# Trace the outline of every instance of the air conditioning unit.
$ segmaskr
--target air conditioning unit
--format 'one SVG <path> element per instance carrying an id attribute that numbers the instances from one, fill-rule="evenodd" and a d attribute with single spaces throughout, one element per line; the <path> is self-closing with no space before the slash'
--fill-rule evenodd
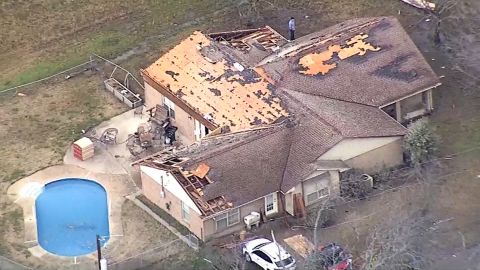
<path id="1" fill-rule="evenodd" d="M 252 226 L 257 226 L 258 228 L 260 221 L 260 214 L 257 212 L 251 212 L 250 214 L 244 217 L 244 221 L 246 225 L 248 230 L 250 230 Z"/>

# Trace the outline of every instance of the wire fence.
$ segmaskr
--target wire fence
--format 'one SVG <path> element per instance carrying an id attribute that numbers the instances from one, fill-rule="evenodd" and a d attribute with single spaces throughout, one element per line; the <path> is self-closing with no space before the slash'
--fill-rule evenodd
<path id="1" fill-rule="evenodd" d="M 143 85 L 131 72 L 110 60 L 96 54 L 91 54 L 90 59 L 89 60 L 56 73 L 43 78 L 19 85 L 11 87 L 6 89 L 0 90 L 0 96 L 11 94 L 15 95 L 20 93 L 19 91 L 25 91 L 30 90 L 32 86 L 42 83 L 58 82 L 59 80 L 67 80 L 86 72 L 91 72 L 99 74 L 105 78 L 103 79 L 114 78 L 121 82 L 135 92 L 143 94 Z"/>
<path id="2" fill-rule="evenodd" d="M 124 270 L 141 269 L 149 267 L 153 267 L 154 264 L 156 269 L 167 269 L 167 266 L 160 267 L 159 265 L 164 260 L 186 250 L 190 252 L 193 250 L 187 247 L 186 248 L 184 241 L 179 238 L 171 241 L 163 244 L 157 247 L 137 254 L 129 257 L 118 260 L 113 256 L 107 252 L 104 256 L 107 260 L 109 270 Z M 200 244 L 198 238 L 191 234 L 185 236 L 192 243 Z"/>

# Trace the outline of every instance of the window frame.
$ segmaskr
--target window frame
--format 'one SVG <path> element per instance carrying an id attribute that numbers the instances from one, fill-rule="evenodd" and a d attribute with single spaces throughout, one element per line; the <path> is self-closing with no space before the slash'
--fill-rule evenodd
<path id="1" fill-rule="evenodd" d="M 323 198 L 328 197 L 330 194 L 330 188 L 328 186 L 318 189 L 314 192 L 312 192 L 308 194 L 306 194 L 307 202 L 308 205 L 312 204 L 322 199 Z M 312 200 L 311 200 L 307 198 L 313 194 L 316 194 L 316 199 Z M 324 190 L 328 191 L 326 192 L 327 193 L 323 195 L 321 194 L 325 192 L 320 192 Z"/>
<path id="2" fill-rule="evenodd" d="M 238 207 L 227 212 L 227 226 L 229 227 L 238 224 L 240 221 L 240 211 Z M 231 215 L 236 215 L 236 219 L 237 219 L 234 223 L 230 223 Z M 234 212 L 235 212 L 236 210 L 236 213 L 231 213 Z"/>
<path id="3" fill-rule="evenodd" d="M 227 212 L 221 214 L 215 217 L 214 216 L 215 223 L 215 227 L 217 233 L 219 229 L 222 230 L 237 224 L 240 223 L 240 210 L 238 207 Z M 232 215 L 236 215 L 237 218 L 238 219 L 233 222 L 235 223 L 231 223 L 230 220 Z M 222 221 L 222 220 L 226 220 L 225 225 L 226 223 L 225 227 L 218 226 L 218 223 Z"/>
<path id="4" fill-rule="evenodd" d="M 164 107 L 167 111 L 167 116 L 173 119 L 175 119 L 175 104 L 170 100 L 166 97 L 164 95 L 163 100 L 163 105 Z"/>
<path id="5" fill-rule="evenodd" d="M 188 205 L 186 205 L 182 200 L 181 203 L 181 212 L 182 220 L 188 222 L 190 221 L 190 209 Z"/>
<path id="6" fill-rule="evenodd" d="M 265 196 L 266 200 L 265 205 L 265 210 L 266 212 L 270 212 L 274 210 L 274 195 L 272 194 L 267 194 L 269 195 Z M 268 208 L 271 206 L 271 209 Z M 271 200 L 270 202 L 268 201 Z"/>

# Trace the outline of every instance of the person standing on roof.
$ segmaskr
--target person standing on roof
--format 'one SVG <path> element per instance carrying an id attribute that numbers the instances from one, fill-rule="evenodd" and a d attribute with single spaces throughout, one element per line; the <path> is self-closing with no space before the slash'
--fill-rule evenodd
<path id="1" fill-rule="evenodd" d="M 295 21 L 294 17 L 290 17 L 290 19 L 288 23 L 289 33 L 289 40 L 292 41 L 296 38 L 294 37 L 295 31 Z"/>

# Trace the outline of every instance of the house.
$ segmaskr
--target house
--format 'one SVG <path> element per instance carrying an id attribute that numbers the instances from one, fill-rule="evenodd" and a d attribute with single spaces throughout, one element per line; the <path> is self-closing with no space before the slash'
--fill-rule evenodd
<path id="1" fill-rule="evenodd" d="M 160 152 L 137 161 L 133 164 L 140 168 L 143 192 L 147 198 L 169 213 L 203 240 L 233 232 L 244 227 L 242 219 L 252 211 L 260 212 L 268 217 L 281 214 L 298 215 L 302 205 L 308 207 L 339 193 L 341 173 L 352 168 L 374 173 L 382 168 L 400 165 L 403 161 L 402 141 L 407 129 L 401 124 L 433 110 L 432 89 L 440 84 L 437 77 L 396 19 L 388 17 L 351 20 L 288 43 L 270 27 L 205 35 L 197 31 L 141 73 L 145 79 L 147 107 L 162 104 L 171 112 L 185 141 L 194 143 L 183 148 Z"/>

